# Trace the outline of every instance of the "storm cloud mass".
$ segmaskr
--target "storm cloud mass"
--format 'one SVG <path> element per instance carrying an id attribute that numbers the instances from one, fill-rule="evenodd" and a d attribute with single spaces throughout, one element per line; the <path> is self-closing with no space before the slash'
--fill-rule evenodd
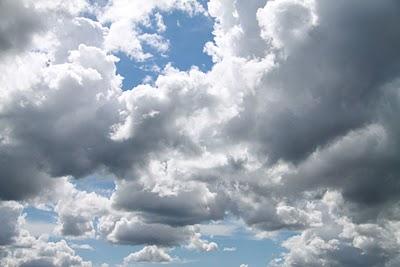
<path id="1" fill-rule="evenodd" d="M 251 0 L 247 1 L 211 0 L 204 5 L 194 0 L 124 1 L 0 0 L 0 266 L 92 266 L 91 262 L 83 260 L 65 240 L 76 238 L 100 238 L 114 244 L 145 246 L 121 260 L 122 266 L 138 263 L 186 263 L 170 254 L 175 247 L 206 252 L 218 250 L 218 245 L 202 236 L 199 225 L 235 218 L 258 238 L 267 238 L 286 230 L 294 233 L 280 245 L 286 250 L 268 264 L 272 267 L 290 267 L 335 266 L 392 267 L 400 265 L 400 128 L 398 119 L 400 104 L 400 2 L 393 0 Z M 204 16 L 213 21 L 213 40 L 205 44 L 204 51 L 214 60 L 211 69 L 206 72 L 195 66 L 185 72 L 172 63 L 161 67 L 154 81 L 142 83 L 129 90 L 122 90 L 123 77 L 117 73 L 117 64 L 122 54 L 139 64 L 168 52 L 170 43 L 164 35 L 163 15 L 174 10 L 190 16 Z M 27 230 L 23 209 L 28 206 L 55 212 L 57 219 L 55 233 L 61 239 L 54 241 L 45 236 L 35 236 Z M 81 190 L 72 182 L 86 180 L 89 175 L 113 177 L 115 188 L 109 195 Z M 143 32 L 145 27 L 153 29 L 152 33 Z"/>

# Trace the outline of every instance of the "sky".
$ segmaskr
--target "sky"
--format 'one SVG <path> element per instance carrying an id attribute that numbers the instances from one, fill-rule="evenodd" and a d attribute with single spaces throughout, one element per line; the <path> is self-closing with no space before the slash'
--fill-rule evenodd
<path id="1" fill-rule="evenodd" d="M 123 267 L 138 266 L 205 267 L 400 267 L 400 148 L 400 131 L 398 120 L 400 105 L 400 4 L 395 0 L 146 0 L 0 0 L 0 267 Z"/>

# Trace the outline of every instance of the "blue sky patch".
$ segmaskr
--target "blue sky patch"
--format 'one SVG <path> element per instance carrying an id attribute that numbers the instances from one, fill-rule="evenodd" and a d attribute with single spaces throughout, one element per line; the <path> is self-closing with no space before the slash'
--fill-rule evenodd
<path id="1" fill-rule="evenodd" d="M 156 79 L 160 71 L 169 63 L 174 67 L 184 71 L 189 70 L 192 66 L 196 66 L 201 70 L 205 72 L 211 69 L 212 65 L 211 57 L 203 52 L 205 43 L 212 40 L 213 20 L 209 17 L 199 14 L 191 16 L 181 11 L 174 11 L 172 12 L 162 13 L 164 22 L 166 26 L 166 31 L 159 34 L 169 41 L 169 50 L 163 55 L 159 54 L 147 45 L 143 46 L 144 50 L 153 54 L 153 57 L 143 62 L 138 62 L 130 58 L 123 53 L 119 52 L 115 55 L 121 59 L 117 64 L 117 73 L 124 77 L 123 84 L 123 89 L 128 90 L 144 82 Z M 141 27 L 142 32 L 151 33 L 155 33 L 155 30 Z"/>

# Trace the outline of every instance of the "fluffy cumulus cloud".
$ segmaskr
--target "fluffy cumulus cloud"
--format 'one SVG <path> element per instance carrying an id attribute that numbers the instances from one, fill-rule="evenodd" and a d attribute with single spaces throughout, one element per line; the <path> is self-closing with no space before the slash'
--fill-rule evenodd
<path id="1" fill-rule="evenodd" d="M 0 7 L 0 264 L 6 266 L 92 266 L 77 254 L 65 239 L 84 238 L 104 239 L 112 243 L 145 246 L 121 260 L 127 266 L 140 262 L 159 263 L 175 262 L 177 258 L 169 255 L 172 246 L 208 252 L 218 250 L 218 244 L 205 239 L 198 225 L 221 221 L 229 217 L 238 219 L 259 238 L 272 236 L 282 230 L 290 230 L 296 233 L 281 244 L 287 250 L 269 264 L 274 267 L 345 266 L 399 266 L 399 219 L 400 166 L 398 114 L 400 109 L 400 57 L 397 50 L 400 44 L 400 5 L 394 0 L 270 0 L 230 1 L 211 0 L 205 5 L 193 0 L 133 1 L 120 0 L 92 1 L 2 0 Z M 207 73 L 195 66 L 184 72 L 170 64 L 160 67 L 160 74 L 150 83 L 140 84 L 129 90 L 122 90 L 122 78 L 117 72 L 118 55 L 123 53 L 139 64 L 158 56 L 167 57 L 172 43 L 166 36 L 165 14 L 174 11 L 213 18 L 213 39 L 203 47 L 215 62 Z M 32 236 L 27 229 L 23 209 L 28 206 L 54 212 L 56 219 L 54 233 L 58 240 Z M 115 178 L 115 189 L 109 194 L 85 191 L 73 185 L 74 179 L 85 179 L 88 175 L 109 176 Z"/>
<path id="2" fill-rule="evenodd" d="M 217 250 L 218 249 L 218 245 L 214 242 L 208 242 L 210 241 L 200 239 L 201 235 L 200 233 L 197 233 L 193 235 L 190 242 L 188 246 L 189 249 L 196 249 L 196 250 L 208 252 Z"/>
<path id="3" fill-rule="evenodd" d="M 55 203 L 54 210 L 58 215 L 58 224 L 55 230 L 62 236 L 79 237 L 95 237 L 95 232 L 94 223 L 95 219 L 109 213 L 110 205 L 109 200 L 105 197 L 95 193 L 96 192 L 89 192 L 77 190 L 73 185 L 64 179 L 63 183 L 58 186 L 57 190 L 59 193 L 56 198 L 51 202 Z"/>
<path id="4" fill-rule="evenodd" d="M 104 45 L 108 51 L 121 51 L 127 54 L 133 59 L 137 61 L 143 61 L 154 56 L 151 51 L 145 51 L 144 46 L 146 44 L 154 48 L 155 52 L 162 53 L 168 51 L 168 40 L 158 33 L 166 30 L 165 25 L 159 12 L 168 12 L 178 10 L 185 12 L 191 15 L 197 13 L 201 13 L 205 12 L 203 6 L 199 4 L 196 0 L 175 0 L 147 1 L 144 3 L 143 1 L 111 0 L 106 4 L 97 9 L 98 19 L 103 23 L 110 23 L 109 32 L 106 37 Z M 157 31 L 151 34 L 146 33 L 145 28 L 149 28 L 154 23 Z M 124 36 L 123 40 L 120 36 Z"/>
<path id="5" fill-rule="evenodd" d="M 299 235 L 290 238 L 282 244 L 289 252 L 283 254 L 283 258 L 278 258 L 269 266 L 395 266 L 399 264 L 399 258 L 397 254 L 399 244 L 398 237 L 398 222 L 393 222 L 384 221 L 380 223 L 363 223 L 355 224 L 343 213 L 346 208 L 342 196 L 337 192 L 327 192 L 323 197 L 320 204 L 321 208 L 325 207 L 324 221 L 322 225 L 314 228 L 307 229 Z"/>
<path id="6" fill-rule="evenodd" d="M 174 259 L 163 249 L 159 248 L 156 246 L 147 246 L 142 249 L 142 250 L 132 253 L 126 257 L 124 259 L 124 264 L 125 266 L 129 266 L 129 264 L 142 263 L 169 263 L 173 261 Z"/>
<path id="7" fill-rule="evenodd" d="M 64 239 L 56 242 L 51 241 L 44 235 L 38 238 L 33 236 L 28 232 L 24 214 L 22 212 L 23 206 L 13 201 L 4 201 L 0 203 L 0 209 L 1 213 L 0 220 L 2 226 L 0 232 L 0 250 L 1 254 L 0 261 L 1 266 L 19 267 L 22 266 L 30 267 L 39 266 L 45 266 L 60 267 L 65 266 L 88 267 L 92 266 L 90 262 L 84 260 L 79 256 L 75 252 Z"/>
<path id="8" fill-rule="evenodd" d="M 76 267 L 92 267 L 91 263 L 83 260 L 80 256 L 76 255 L 74 250 L 63 240 L 56 242 L 50 242 L 44 238 L 37 239 L 25 237 L 27 239 L 21 246 L 7 252 L 6 256 L 0 259 L 1 266 L 20 267 L 34 267 L 38 266 L 53 267 L 73 266 Z"/>

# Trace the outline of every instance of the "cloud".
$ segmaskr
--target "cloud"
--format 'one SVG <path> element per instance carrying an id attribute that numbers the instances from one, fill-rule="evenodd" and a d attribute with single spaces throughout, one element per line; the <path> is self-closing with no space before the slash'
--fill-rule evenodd
<path id="1" fill-rule="evenodd" d="M 74 244 L 70 244 L 71 248 L 76 249 L 88 250 L 92 250 L 93 252 L 94 248 L 88 244 L 78 244 L 72 243 Z"/>
<path id="2" fill-rule="evenodd" d="M 78 50 L 71 54 L 68 63 L 58 64 L 46 67 L 43 60 L 38 70 L 33 70 L 37 76 L 32 79 L 33 84 L 29 82 L 22 88 L 6 87 L 2 104 L 2 135 L 1 150 L 2 158 L 1 162 L 3 173 L 0 182 L 5 184 L 0 193 L 0 197 L 4 199 L 19 199 L 31 196 L 52 185 L 51 176 L 55 177 L 67 175 L 81 176 L 92 172 L 99 163 L 93 157 L 96 153 L 96 141 L 105 145 L 111 142 L 108 136 L 109 129 L 114 122 L 112 112 L 118 118 L 117 108 L 106 99 L 108 93 L 115 94 L 118 90 L 119 78 L 115 75 L 114 56 L 107 56 L 98 48 L 80 45 Z M 94 118 L 102 112 L 107 113 L 110 120 L 104 120 L 100 122 Z M 93 126 L 104 129 L 87 138 L 89 133 L 94 130 Z M 67 100 L 64 96 L 69 96 L 74 90 L 76 98 Z M 82 141 L 87 142 L 87 149 L 82 149 Z M 24 180 L 25 186 L 23 191 L 19 185 Z M 18 161 L 23 167 L 19 168 L 15 166 Z M 72 159 L 69 155 L 75 154 L 76 158 Z M 68 130 L 61 125 L 69 125 Z M 35 124 L 29 124 L 28 121 L 35 121 Z M 28 63 L 23 60 L 22 64 Z M 83 135 L 87 136 L 85 141 Z M 26 127 L 27 123 L 31 126 Z"/>
<path id="3" fill-rule="evenodd" d="M 0 220 L 3 224 L 0 232 L 2 253 L 0 257 L 0 265 L 13 267 L 22 266 L 32 267 L 39 266 L 51 266 L 58 267 L 67 266 L 88 267 L 92 266 L 90 262 L 83 260 L 80 256 L 76 255 L 74 250 L 67 244 L 65 240 L 55 241 L 49 241 L 48 236 L 44 235 L 37 237 L 32 236 L 26 228 L 25 214 L 22 214 L 22 205 L 15 202 L 1 202 L 1 213 Z"/>
<path id="4" fill-rule="evenodd" d="M 133 216 L 129 213 L 114 212 L 100 217 L 98 225 L 99 232 L 110 241 L 117 244 L 140 245 L 152 246 L 153 245 L 165 247 L 186 246 L 188 249 L 206 252 L 217 250 L 219 246 L 214 242 L 210 242 L 201 238 L 200 229 L 196 226 L 171 226 L 166 224 L 156 223 L 148 223 L 144 221 L 142 217 L 138 216 L 137 217 Z"/>
<path id="5" fill-rule="evenodd" d="M 42 29 L 43 23 L 40 15 L 31 4 L 32 3 L 20 1 L 5 0 L 0 3 L 0 23 L 2 26 L 0 29 L 0 57 L 4 53 L 11 50 L 18 52 L 20 51 L 30 44 L 31 41 L 34 34 Z"/>
<path id="6" fill-rule="evenodd" d="M 322 199 L 323 204 L 328 212 L 326 214 L 324 224 L 319 227 L 309 229 L 300 234 L 290 238 L 282 244 L 289 251 L 283 254 L 281 258 L 276 259 L 270 266 L 319 266 L 323 265 L 332 266 L 395 266 L 400 262 L 396 252 L 399 245 L 398 241 L 395 236 L 398 230 L 394 230 L 398 222 L 392 222 L 384 221 L 378 224 L 367 223 L 363 224 L 354 224 L 348 217 L 341 215 L 338 211 L 343 204 L 343 200 L 340 194 L 336 192 L 327 192 Z"/>
<path id="7" fill-rule="evenodd" d="M 149 245 L 172 246 L 178 246 L 185 243 L 193 234 L 191 229 L 186 227 L 173 227 L 162 224 L 147 224 L 142 222 L 137 218 L 129 218 L 123 217 L 115 222 L 109 217 L 103 217 L 100 223 L 100 228 L 107 233 L 107 237 L 110 241 L 123 244 L 138 245 Z M 106 227 L 111 225 L 112 227 L 107 229 Z"/>
<path id="8" fill-rule="evenodd" d="M 284 49 L 287 54 L 290 51 L 292 44 L 297 45 L 307 38 L 308 34 L 312 29 L 313 27 L 317 26 L 317 17 L 314 13 L 316 2 L 314 1 L 297 1 L 290 0 L 286 1 L 275 1 L 267 2 L 264 8 L 257 10 L 257 17 L 261 30 L 261 37 L 272 44 L 274 47 Z"/>
<path id="9" fill-rule="evenodd" d="M 21 215 L 22 210 L 23 206 L 16 202 L 10 201 L 0 201 L 0 223 L 2 226 L 0 230 L 0 246 L 9 245 L 14 243 L 19 234 L 19 226 L 20 222 L 19 219 Z"/>
<path id="10" fill-rule="evenodd" d="M 75 254 L 75 251 L 67 245 L 66 241 L 62 240 L 57 242 L 49 242 L 44 238 L 34 239 L 30 240 L 32 238 L 27 237 L 30 242 L 23 244 L 23 246 L 7 252 L 6 256 L 0 259 L 1 265 L 13 267 L 19 266 L 30 267 L 45 266 L 58 267 L 67 266 L 88 267 L 92 267 L 91 262 L 83 261 L 81 257 Z"/>
<path id="11" fill-rule="evenodd" d="M 170 263 L 176 260 L 177 259 L 172 258 L 165 250 L 156 246 L 146 246 L 141 250 L 130 254 L 126 257 L 124 259 L 124 266 L 129 266 L 130 264 L 141 263 Z"/>
<path id="12" fill-rule="evenodd" d="M 289 173 L 282 176 L 282 195 L 294 194 L 285 191 L 301 181 L 296 179 L 317 179 L 304 185 L 303 191 L 315 185 L 314 189 L 326 187 L 339 187 L 347 198 L 364 204 L 368 199 L 357 198 L 358 194 L 355 190 L 378 198 L 370 200 L 375 203 L 390 199 L 390 193 L 382 198 L 377 191 L 372 192 L 382 174 L 374 173 L 379 170 L 377 158 L 386 158 L 378 151 L 386 150 L 374 144 L 391 128 L 379 114 L 384 114 L 376 94 L 385 95 L 383 87 L 394 78 L 391 74 L 398 62 L 388 55 L 394 53 L 387 51 L 378 58 L 365 56 L 383 50 L 377 42 L 366 46 L 363 41 L 369 34 L 364 35 L 361 31 L 354 32 L 350 30 L 343 33 L 342 20 L 352 21 L 357 28 L 368 27 L 368 11 L 377 6 L 371 1 L 367 5 L 358 2 L 350 4 L 346 2 L 329 3 L 320 0 L 314 7 L 311 1 L 274 1 L 268 3 L 264 8 L 259 10 L 257 19 L 262 27 L 265 17 L 263 12 L 276 13 L 283 18 L 271 16 L 267 19 L 278 20 L 276 25 L 287 26 L 280 19 L 292 19 L 293 11 L 297 16 L 301 13 L 290 9 L 301 5 L 310 18 L 303 23 L 313 24 L 303 29 L 290 29 L 289 33 L 280 32 L 275 34 L 282 34 L 280 41 L 284 45 L 290 45 L 290 49 L 281 48 L 275 55 L 277 65 L 263 75 L 262 82 L 256 84 L 254 93 L 244 97 L 241 112 L 228 123 L 225 134 L 238 142 L 248 142 L 254 153 L 266 158 L 261 164 L 268 164 L 272 167 L 287 164 L 290 168 Z M 331 158 L 325 162 L 324 167 L 310 162 L 321 157 L 336 143 L 354 136 L 353 142 L 358 141 L 363 132 L 378 131 L 375 141 L 370 140 L 372 147 L 364 149 L 373 151 L 375 165 L 365 164 L 370 161 L 355 150 L 349 151 L 342 151 L 341 155 L 351 155 L 352 165 L 347 161 L 340 163 Z M 315 177 L 309 173 L 302 175 L 304 165 L 314 170 L 320 167 L 344 171 L 339 175 L 331 175 L 327 173 L 318 173 Z M 389 1 L 379 6 L 375 23 L 386 24 L 384 12 L 398 7 Z M 385 71 L 365 68 L 365 60 L 384 62 Z M 387 36 L 392 44 L 398 42 L 398 32 L 389 21 L 388 27 L 392 29 Z M 354 177 L 355 184 L 350 186 L 347 179 L 342 185 L 340 177 Z M 351 49 L 354 45 L 363 47 L 363 51 L 353 54 Z M 373 173 L 371 180 L 366 178 L 362 171 L 371 166 L 367 173 Z M 356 12 L 356 17 L 351 13 L 339 13 L 342 8 Z M 291 36 L 292 32 L 302 35 L 301 40 Z M 344 49 L 330 49 L 337 45 Z M 345 73 L 341 64 L 347 64 Z M 360 162 L 363 167 L 359 169 L 356 162 Z M 350 54 L 353 59 L 344 61 Z M 395 170 L 389 167 L 390 173 L 394 174 Z M 389 12 L 394 20 L 396 20 L 394 13 Z M 331 37 L 324 37 L 329 32 Z M 316 15 L 316 23 L 312 19 Z M 379 36 L 379 30 L 374 33 Z M 307 63 L 307 67 L 300 67 Z M 273 214 L 276 208 L 272 207 Z M 359 181 L 365 182 L 360 185 Z"/>
<path id="13" fill-rule="evenodd" d="M 156 30 L 162 34 L 166 29 L 161 13 L 154 11 L 169 12 L 175 10 L 179 10 L 191 15 L 205 12 L 202 7 L 196 0 L 184 1 L 179 0 L 169 1 L 149 1 L 144 4 L 143 3 L 121 0 L 108 1 L 106 5 L 99 9 L 98 14 L 99 19 L 103 24 L 110 23 L 109 32 L 106 37 L 105 42 L 105 47 L 110 51 L 121 51 L 125 53 L 135 60 L 141 62 L 154 56 L 143 48 L 146 43 L 154 48 L 159 52 L 164 53 L 168 50 L 168 41 L 160 35 L 156 33 L 151 34 L 143 33 L 141 27 L 151 27 L 151 18 L 156 20 Z M 119 36 L 124 36 L 123 41 Z"/>
<path id="14" fill-rule="evenodd" d="M 194 249 L 200 251 L 209 252 L 218 250 L 218 245 L 214 242 L 210 242 L 206 240 L 202 240 L 201 238 L 201 234 L 199 233 L 195 233 L 191 238 L 191 240 L 188 246 L 186 246 L 190 249 Z"/>
<path id="15" fill-rule="evenodd" d="M 184 186 L 187 188 L 178 189 L 165 195 L 160 192 L 155 192 L 147 191 L 144 187 L 139 185 L 135 182 L 123 182 L 118 184 L 117 189 L 113 196 L 114 206 L 129 211 L 136 211 L 141 212 L 145 219 L 150 222 L 169 224 L 173 226 L 182 225 L 194 224 L 212 219 L 221 219 L 224 215 L 224 204 L 220 197 L 214 193 L 210 192 L 204 184 L 196 184 Z M 184 201 L 190 197 L 191 201 Z"/>
<path id="16" fill-rule="evenodd" d="M 139 63 L 153 56 L 144 46 L 149 46 L 157 53 L 167 53 L 170 43 L 164 36 L 163 12 L 181 10 L 190 15 L 206 12 L 197 1 L 149 1 L 139 7 L 138 2 L 118 0 L 92 6 L 85 1 L 42 1 L 2 2 L 0 21 L 0 53 L 8 55 L 0 58 L 0 147 L 0 208 L 6 216 L 0 216 L 4 229 L 0 229 L 0 243 L 8 248 L 16 242 L 29 243 L 16 251 L 8 250 L 1 259 L 3 265 L 45 266 L 88 265 L 63 240 L 55 242 L 33 237 L 21 227 L 22 204 L 8 201 L 24 201 L 48 207 L 57 214 L 57 233 L 68 238 L 101 237 L 113 243 L 147 246 L 129 257 L 133 259 L 172 259 L 161 247 L 181 246 L 202 251 L 212 251 L 218 248 L 216 243 L 201 239 L 197 226 L 233 217 L 243 222 L 259 237 L 271 236 L 282 230 L 299 231 L 282 244 L 287 250 L 271 266 L 397 266 L 399 243 L 392 233 L 397 233 L 399 193 L 399 129 L 398 125 L 400 56 L 399 5 L 394 1 L 296 0 L 208 1 L 208 13 L 215 20 L 213 41 L 206 44 L 205 51 L 213 57 L 214 66 L 206 73 L 195 67 L 185 72 L 166 64 L 152 83 L 141 84 L 126 92 L 121 89 L 122 77 L 116 74 L 118 58 L 111 53 L 123 52 Z M 79 190 L 66 180 L 100 173 L 115 177 L 117 187 L 110 198 Z M 220 231 L 209 227 L 208 233 Z"/>
<path id="17" fill-rule="evenodd" d="M 229 224 L 207 224 L 199 225 L 200 230 L 203 235 L 214 236 L 233 236 L 240 226 L 233 223 L 231 224 L 227 223 Z"/>
<path id="18" fill-rule="evenodd" d="M 58 188 L 60 194 L 51 201 L 55 203 L 54 210 L 58 216 L 58 224 L 55 231 L 62 236 L 77 237 L 95 237 L 95 232 L 94 221 L 98 218 L 109 213 L 110 202 L 108 198 L 104 197 L 92 192 L 81 191 L 77 189 L 69 182 L 65 179 L 60 181 Z"/>

